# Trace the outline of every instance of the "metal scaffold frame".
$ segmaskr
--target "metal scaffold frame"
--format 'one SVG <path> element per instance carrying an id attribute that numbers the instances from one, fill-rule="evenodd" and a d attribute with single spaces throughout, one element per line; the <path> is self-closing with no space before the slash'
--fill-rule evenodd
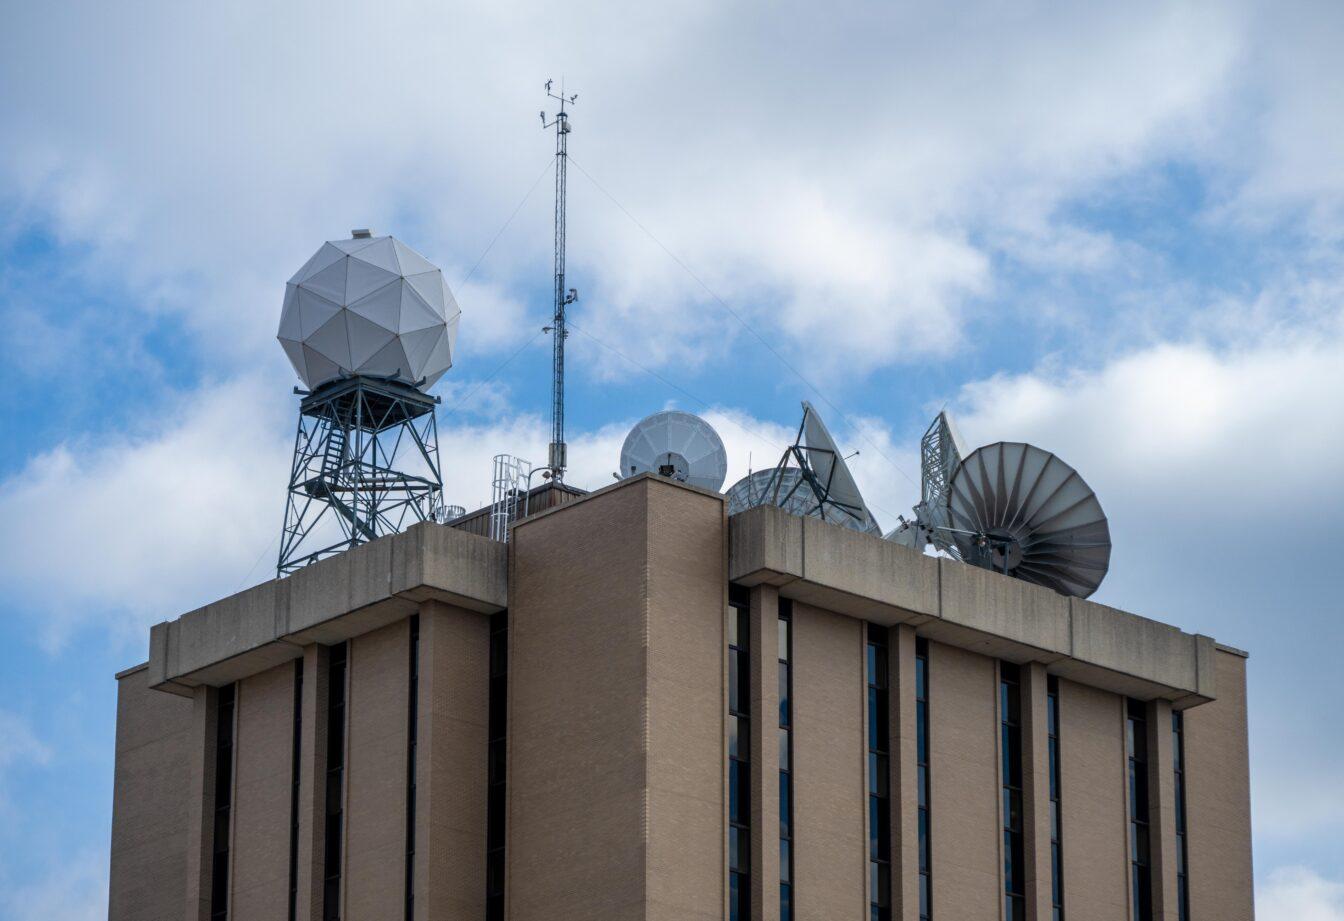
<path id="1" fill-rule="evenodd" d="M 281 577 L 316 561 L 431 518 L 443 501 L 435 408 L 439 400 L 401 382 L 356 375 L 333 381 L 304 396 L 300 409 L 277 570 Z"/>

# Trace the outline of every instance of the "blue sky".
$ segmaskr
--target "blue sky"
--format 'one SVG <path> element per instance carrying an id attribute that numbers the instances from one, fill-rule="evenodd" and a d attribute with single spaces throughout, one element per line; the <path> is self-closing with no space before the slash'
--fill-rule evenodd
<path id="1" fill-rule="evenodd" d="M 625 431 L 640 416 L 669 404 L 707 415 L 726 440 L 733 476 L 775 462 L 806 398 L 823 409 L 884 527 L 916 501 L 917 436 L 942 404 L 953 409 L 970 443 L 1026 439 L 1061 454 L 1096 488 L 1113 526 L 1112 570 L 1096 598 L 1249 649 L 1257 888 L 1261 921 L 1344 920 L 1344 720 L 1335 652 L 1344 640 L 1337 559 L 1344 508 L 1344 76 L 1344 9 L 1335 3 L 935 4 L 686 4 L 615 11 L 596 4 L 453 9 L 437 3 L 137 4 L 135 14 L 110 6 L 0 1 L 0 521 L 0 847 L 0 920 L 104 917 L 116 672 L 146 657 L 146 626 L 268 577 L 273 564 L 295 408 L 292 373 L 274 338 L 284 282 L 322 242 L 363 226 L 397 235 L 442 267 L 464 310 L 456 366 L 439 385 L 448 500 L 474 508 L 489 497 L 489 456 L 503 451 L 542 461 L 547 437 L 550 238 L 550 137 L 539 129 L 543 79 L 563 76 L 578 96 L 571 151 L 570 270 L 576 288 L 568 405 L 573 481 L 594 486 L 609 481 Z"/>

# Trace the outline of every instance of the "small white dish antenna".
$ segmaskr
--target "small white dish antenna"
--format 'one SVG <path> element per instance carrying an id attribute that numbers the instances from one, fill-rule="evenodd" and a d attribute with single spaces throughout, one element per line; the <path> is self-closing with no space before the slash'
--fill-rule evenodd
<path id="1" fill-rule="evenodd" d="M 625 479 L 648 471 L 715 492 L 721 489 L 727 474 L 727 455 L 721 439 L 709 423 L 695 415 L 677 410 L 665 410 L 649 416 L 635 425 L 626 438 L 620 455 L 620 476 Z"/>

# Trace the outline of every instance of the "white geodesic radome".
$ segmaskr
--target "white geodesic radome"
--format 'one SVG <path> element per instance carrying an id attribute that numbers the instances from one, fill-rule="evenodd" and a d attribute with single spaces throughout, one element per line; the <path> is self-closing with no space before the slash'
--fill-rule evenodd
<path id="1" fill-rule="evenodd" d="M 427 391 L 451 366 L 461 312 L 439 269 L 394 237 L 357 236 L 351 239 L 327 242 L 287 283 L 278 335 L 279 340 L 301 380 L 310 391 L 338 377 L 358 374 L 395 379 Z"/>

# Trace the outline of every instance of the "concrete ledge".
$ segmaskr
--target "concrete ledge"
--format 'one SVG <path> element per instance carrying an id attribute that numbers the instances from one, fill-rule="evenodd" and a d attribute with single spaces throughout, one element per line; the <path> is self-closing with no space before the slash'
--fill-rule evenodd
<path id="1" fill-rule="evenodd" d="M 1049 671 L 1100 688 L 1146 700 L 1165 699 L 1183 709 L 1215 698 L 1212 638 L 1186 634 L 1175 627 L 949 559 L 937 559 L 881 539 L 771 507 L 757 507 L 729 518 L 730 580 L 745 585 L 775 584 L 784 597 L 884 625 L 909 624 L 929 639 L 1014 662 L 1043 662 Z"/>
<path id="2" fill-rule="evenodd" d="M 402 533 L 383 538 L 308 566 L 284 579 L 270 581 L 153 627 L 150 636 L 149 684 L 156 689 L 187 695 L 198 685 L 220 685 L 301 656 L 303 644 L 341 642 L 410 615 L 422 601 L 436 600 L 488 614 L 501 610 L 507 605 L 507 545 L 433 523 L 420 523 Z"/>

